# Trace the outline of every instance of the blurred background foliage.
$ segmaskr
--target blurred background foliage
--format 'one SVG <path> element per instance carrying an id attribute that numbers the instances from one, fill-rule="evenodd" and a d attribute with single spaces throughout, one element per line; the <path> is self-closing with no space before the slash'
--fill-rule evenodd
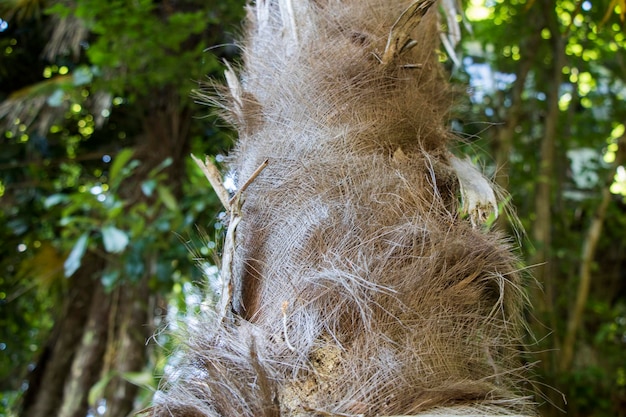
<path id="1" fill-rule="evenodd" d="M 189 153 L 215 155 L 219 164 L 235 136 L 192 99 L 190 92 L 208 77 L 221 79 L 222 59 L 237 60 L 236 41 L 245 1 L 147 0 L 126 1 L 70 0 L 49 1 L 1 0 L 0 5 L 0 381 L 0 416 L 126 416 L 148 405 L 174 340 L 158 331 L 169 318 L 203 309 L 202 273 L 216 274 L 212 257 L 221 237 L 220 204 L 200 172 L 190 161 Z M 463 36 L 458 46 L 459 68 L 446 59 L 453 81 L 469 91 L 452 113 L 452 127 L 464 138 L 469 151 L 511 196 L 522 227 L 503 215 L 496 225 L 518 238 L 521 253 L 538 283 L 529 285 L 530 310 L 529 356 L 539 383 L 533 385 L 543 415 L 626 416 L 626 34 L 626 0 L 464 0 Z"/>

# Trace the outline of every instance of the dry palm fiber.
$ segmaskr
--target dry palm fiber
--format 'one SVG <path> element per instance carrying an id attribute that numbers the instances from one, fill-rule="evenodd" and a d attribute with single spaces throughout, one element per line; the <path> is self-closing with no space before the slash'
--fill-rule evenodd
<path id="1" fill-rule="evenodd" d="M 265 0 L 249 6 L 243 50 L 245 64 L 238 75 L 227 69 L 228 90 L 210 99 L 222 106 L 225 118 L 238 128 L 239 140 L 229 162 L 240 188 L 266 160 L 267 165 L 242 194 L 242 201 L 231 203 L 232 258 L 228 257 L 222 278 L 231 282 L 222 295 L 223 312 L 201 318 L 189 330 L 182 360 L 155 398 L 154 416 L 228 416 L 465 415 L 532 415 L 532 406 L 519 390 L 523 381 L 518 355 L 523 297 L 516 259 L 498 234 L 477 226 L 495 203 L 490 185 L 467 163 L 453 157 L 447 150 L 454 139 L 445 128 L 447 113 L 453 99 L 436 57 L 439 37 L 436 1 L 362 0 Z"/>

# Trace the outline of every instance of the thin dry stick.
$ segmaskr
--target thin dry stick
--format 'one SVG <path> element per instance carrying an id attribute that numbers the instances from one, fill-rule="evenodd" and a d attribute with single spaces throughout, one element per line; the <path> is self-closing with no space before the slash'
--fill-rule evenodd
<path id="1" fill-rule="evenodd" d="M 222 183 L 221 174 L 217 168 L 207 156 L 204 163 L 198 158 L 195 155 L 191 154 L 192 159 L 200 168 L 212 186 L 225 209 L 230 211 L 231 207 L 231 204 L 229 200 L 229 193 Z"/>
<path id="2" fill-rule="evenodd" d="M 228 317 L 232 317 L 233 281 L 232 265 L 234 257 L 236 234 L 236 229 L 241 220 L 241 206 L 243 203 L 242 194 L 247 188 L 258 176 L 269 163 L 267 159 L 259 166 L 231 199 L 229 199 L 229 194 L 222 182 L 221 175 L 218 169 L 207 156 L 204 163 L 198 158 L 191 154 L 192 159 L 200 168 L 212 186 L 221 202 L 230 215 L 230 219 L 224 243 L 224 249 L 222 257 L 222 264 L 220 275 L 222 282 L 222 289 L 218 303 L 216 307 L 221 321 Z"/>
<path id="3" fill-rule="evenodd" d="M 234 259 L 236 235 L 236 229 L 241 220 L 241 207 L 243 203 L 242 194 L 247 188 L 258 176 L 268 164 L 267 158 L 252 174 L 228 203 L 227 207 L 230 215 L 230 219 L 224 244 L 224 249 L 222 257 L 222 268 L 220 274 L 222 278 L 222 291 L 217 309 L 221 321 L 228 317 L 232 319 L 233 281 L 232 264 Z"/>
<path id="4" fill-rule="evenodd" d="M 236 229 L 242 217 L 239 214 L 239 210 L 232 210 L 224 244 L 224 249 L 222 257 L 222 265 L 220 273 L 222 280 L 222 291 L 218 302 L 217 309 L 219 315 L 219 319 L 223 320 L 227 317 L 232 317 L 233 281 L 232 265 L 234 257 L 235 247 Z"/>
<path id="5" fill-rule="evenodd" d="M 415 41 L 411 40 L 409 36 L 411 31 L 419 24 L 426 13 L 435 2 L 434 0 L 418 0 L 406 9 L 394 24 L 389 35 L 386 47 L 381 60 L 384 65 L 388 64 L 396 57 L 416 45 Z"/>
<path id="6" fill-rule="evenodd" d="M 235 204 L 235 202 L 247 188 L 265 168 L 268 164 L 270 160 L 266 159 L 262 163 L 251 175 L 250 177 L 242 186 L 237 192 L 229 201 L 229 205 Z"/>

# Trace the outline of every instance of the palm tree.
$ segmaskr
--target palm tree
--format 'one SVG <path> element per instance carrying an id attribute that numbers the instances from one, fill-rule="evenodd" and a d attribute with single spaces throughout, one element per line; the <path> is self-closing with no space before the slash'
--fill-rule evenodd
<path id="1" fill-rule="evenodd" d="M 91 407 L 100 415 L 127 416 L 137 407 L 136 398 L 140 390 L 136 379 L 154 357 L 146 343 L 155 330 L 155 318 L 167 308 L 162 295 L 173 284 L 167 273 L 184 250 L 173 250 L 167 242 L 173 236 L 163 225 L 176 220 L 182 228 L 182 192 L 187 175 L 184 165 L 194 137 L 200 137 L 200 125 L 192 116 L 191 79 L 201 79 L 201 72 L 218 68 L 216 57 L 202 53 L 207 46 L 224 42 L 224 26 L 233 25 L 240 17 L 241 4 L 227 6 L 197 1 L 132 3 L 123 7 L 105 2 L 81 1 L 22 1 L 1 3 L 0 14 L 8 23 L 10 35 L 19 42 L 13 46 L 15 62 L 29 58 L 28 78 L 3 67 L 0 118 L 6 128 L 2 146 L 19 152 L 8 156 L 1 177 L 6 196 L 0 201 L 3 210 L 14 204 L 24 204 L 19 211 L 2 219 L 8 223 L 20 217 L 29 226 L 20 238 L 40 242 L 48 238 L 57 258 L 54 288 L 59 288 L 57 302 L 45 313 L 53 313 L 53 325 L 39 349 L 21 403 L 20 416 L 85 416 Z M 12 282 L 25 293 L 11 304 L 18 312 L 40 286 L 40 269 L 25 268 L 25 274 L 13 274 Z M 43 259 L 36 245 L 17 261 L 36 265 Z M 75 184 L 62 183 L 63 170 L 71 166 L 84 178 Z M 85 183 L 101 186 L 101 197 L 84 189 Z M 25 32 L 35 36 L 40 42 L 23 43 Z M 41 214 L 39 222 L 26 217 Z M 223 48 L 220 52 L 230 54 L 234 48 Z M 110 156 L 117 156 L 117 162 L 109 163 Z M 37 44 L 38 49 L 20 49 Z M 79 225 L 77 217 L 89 220 Z M 204 145 L 220 148 L 221 143 Z"/>

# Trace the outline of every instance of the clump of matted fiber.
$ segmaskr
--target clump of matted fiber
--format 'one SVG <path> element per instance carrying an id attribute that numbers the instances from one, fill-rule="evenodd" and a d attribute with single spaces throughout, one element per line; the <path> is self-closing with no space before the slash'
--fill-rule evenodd
<path id="1" fill-rule="evenodd" d="M 243 67 L 238 76 L 227 70 L 228 91 L 217 100 L 239 132 L 239 140 L 229 162 L 240 186 L 254 176 L 242 195 L 225 204 L 232 215 L 222 266 L 223 294 L 215 315 L 199 318 L 200 325 L 190 329 L 182 360 L 155 398 L 154 416 L 268 416 L 483 415 L 533 415 L 532 404 L 519 391 L 523 379 L 518 354 L 523 294 L 516 259 L 497 234 L 477 226 L 496 203 L 490 185 L 467 162 L 454 158 L 447 149 L 452 139 L 445 126 L 451 95 L 436 56 L 439 38 L 436 1 L 364 0 L 260 0 L 248 8 Z"/>

